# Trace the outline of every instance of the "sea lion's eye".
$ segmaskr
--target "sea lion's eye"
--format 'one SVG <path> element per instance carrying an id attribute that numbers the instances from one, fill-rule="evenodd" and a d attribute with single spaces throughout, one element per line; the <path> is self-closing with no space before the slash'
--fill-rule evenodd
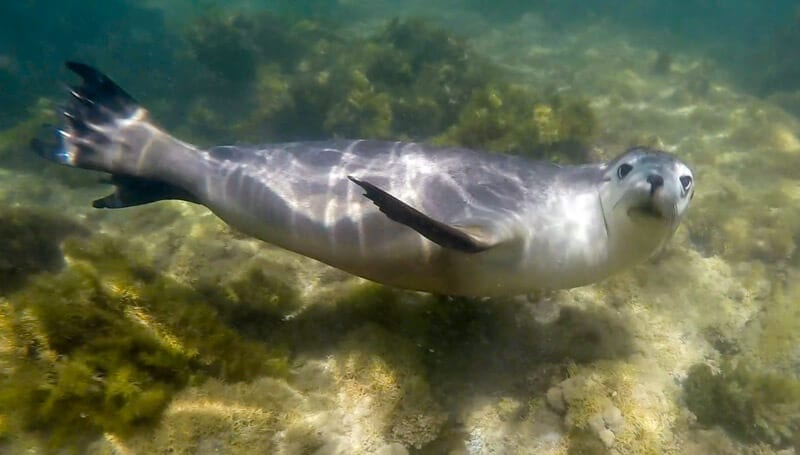
<path id="1" fill-rule="evenodd" d="M 629 164 L 625 163 L 618 167 L 617 174 L 619 178 L 619 179 L 623 179 L 633 168 L 633 166 Z"/>
<path id="2" fill-rule="evenodd" d="M 679 179 L 685 192 L 689 190 L 692 184 L 692 177 L 688 176 L 681 176 Z"/>

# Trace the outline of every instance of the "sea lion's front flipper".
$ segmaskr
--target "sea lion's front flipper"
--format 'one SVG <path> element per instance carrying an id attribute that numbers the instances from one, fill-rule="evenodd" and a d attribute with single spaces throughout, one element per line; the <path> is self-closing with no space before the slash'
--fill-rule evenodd
<path id="1" fill-rule="evenodd" d="M 486 235 L 482 235 L 479 228 L 463 228 L 447 224 L 433 219 L 412 207 L 383 190 L 368 182 L 348 176 L 348 178 L 365 190 L 364 196 L 371 200 L 387 217 L 394 221 L 405 225 L 413 229 L 426 238 L 443 247 L 469 253 L 477 253 L 493 247 L 497 242 L 493 241 Z"/>

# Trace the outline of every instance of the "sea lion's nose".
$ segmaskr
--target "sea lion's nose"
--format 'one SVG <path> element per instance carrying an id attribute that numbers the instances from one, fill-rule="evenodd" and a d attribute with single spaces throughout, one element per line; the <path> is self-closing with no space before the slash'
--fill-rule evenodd
<path id="1" fill-rule="evenodd" d="M 651 189 L 650 191 L 651 195 L 655 193 L 656 190 L 664 185 L 663 177 L 657 174 L 650 174 L 646 179 L 647 182 L 651 184 Z"/>

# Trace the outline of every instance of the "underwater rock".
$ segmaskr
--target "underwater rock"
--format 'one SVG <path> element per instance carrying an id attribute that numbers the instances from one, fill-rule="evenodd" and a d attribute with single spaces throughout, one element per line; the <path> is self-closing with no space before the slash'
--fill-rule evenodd
<path id="1" fill-rule="evenodd" d="M 419 449 L 436 439 L 445 421 L 445 416 L 431 395 L 430 387 L 424 377 L 418 350 L 414 344 L 373 324 L 367 324 L 363 328 L 355 330 L 341 344 L 338 364 L 334 373 L 341 390 L 349 397 L 373 397 L 366 400 L 355 400 L 346 406 L 352 414 L 356 425 L 364 428 L 366 439 L 361 443 L 366 445 L 373 436 L 369 433 L 378 432 L 375 436 L 387 431 L 391 439 Z"/>
<path id="2" fill-rule="evenodd" d="M 264 12 L 252 17 L 237 15 L 225 17 L 213 16 L 200 19 L 189 32 L 189 42 L 197 59 L 210 70 L 211 78 L 221 78 L 236 87 L 225 91 L 221 100 L 207 94 L 195 101 L 190 117 L 194 131 L 201 130 L 209 136 L 253 141 L 310 139 L 335 137 L 428 140 L 542 157 L 554 156 L 566 161 L 583 160 L 585 144 L 594 132 L 596 123 L 587 101 L 537 94 L 509 85 L 500 69 L 473 51 L 466 41 L 428 21 L 417 18 L 391 20 L 381 29 L 365 38 L 348 35 L 331 25 L 308 20 L 289 19 Z"/>
<path id="3" fill-rule="evenodd" d="M 64 265 L 63 257 L 60 248 L 61 241 L 71 235 L 85 235 L 89 233 L 85 227 L 74 220 L 56 213 L 40 209 L 0 207 L 0 296 L 20 287 L 29 276 L 46 271 L 55 272 Z"/>
<path id="4" fill-rule="evenodd" d="M 332 347 L 332 353 L 321 359 L 301 358 L 287 378 L 260 378 L 234 384 L 213 379 L 179 392 L 165 410 L 161 421 L 150 434 L 140 434 L 128 439 L 127 444 L 135 453 L 149 453 L 167 448 L 176 453 L 197 453 L 200 447 L 212 445 L 225 453 L 250 453 L 262 451 L 273 453 L 408 453 L 408 448 L 422 449 L 437 437 L 445 421 L 444 414 L 432 397 L 419 362 L 418 349 L 413 344 L 372 324 L 350 331 L 340 343 Z"/>
<path id="5" fill-rule="evenodd" d="M 525 89 L 507 84 L 496 83 L 474 91 L 468 103 L 461 113 L 458 122 L 436 140 L 442 143 L 453 143 L 471 147 L 526 155 L 534 158 L 565 162 L 580 162 L 587 159 L 587 142 L 592 136 L 596 127 L 596 121 L 587 102 L 577 99 L 568 100 L 556 95 L 547 100 L 540 100 Z"/>
<path id="6" fill-rule="evenodd" d="M 566 404 L 561 386 L 555 386 L 548 389 L 546 395 L 546 399 L 548 404 L 553 410 L 562 415 L 566 412 Z"/>
<path id="7" fill-rule="evenodd" d="M 398 443 L 391 443 L 382 447 L 376 451 L 376 455 L 408 455 L 409 451 L 402 445 Z"/>
<path id="8" fill-rule="evenodd" d="M 608 449 L 614 446 L 616 438 L 615 432 L 621 431 L 624 420 L 620 411 L 616 406 L 609 404 L 603 411 L 592 416 L 588 420 L 588 424 L 593 433 L 600 439 Z"/>
<path id="9" fill-rule="evenodd" d="M 621 430 L 625 422 L 621 412 L 616 406 L 610 406 L 603 410 L 602 415 L 605 427 L 612 431 L 617 432 Z"/>
<path id="10" fill-rule="evenodd" d="M 177 394 L 165 410 L 158 425 L 151 432 L 138 434 L 125 441 L 126 448 L 134 453 L 157 453 L 166 452 L 179 454 L 200 453 L 201 448 L 214 448 L 216 453 L 311 453 L 322 448 L 326 440 L 318 435 L 316 430 L 298 422 L 300 418 L 297 411 L 303 411 L 308 404 L 306 400 L 282 380 L 271 378 L 259 378 L 252 381 L 232 384 L 215 379 L 211 379 L 200 385 L 191 387 Z M 277 433 L 281 427 L 286 428 L 285 432 Z"/>
<path id="11" fill-rule="evenodd" d="M 773 284 L 769 292 L 764 293 L 758 313 L 753 315 L 744 330 L 738 332 L 743 354 L 748 361 L 744 363 L 748 366 L 755 362 L 759 362 L 751 369 L 758 370 L 760 365 L 764 365 L 768 371 L 772 371 L 776 374 L 785 374 L 787 378 L 794 379 L 800 365 L 800 332 L 796 329 L 800 323 L 800 312 L 797 307 L 800 296 L 800 288 L 798 284 L 798 271 L 789 269 L 780 279 L 785 280 L 785 284 L 777 283 Z"/>
<path id="12" fill-rule="evenodd" d="M 736 362 L 724 361 L 717 372 L 705 363 L 697 364 L 691 367 L 683 386 L 686 402 L 689 408 L 697 417 L 699 423 L 706 426 L 720 425 L 726 429 L 731 436 L 748 441 L 759 441 L 768 443 L 780 448 L 789 446 L 796 443 L 796 435 L 800 428 L 800 381 L 793 377 L 764 371 L 747 366 L 743 358 Z"/>
<path id="13" fill-rule="evenodd" d="M 624 453 L 667 453 L 675 446 L 668 433 L 674 424 L 676 417 L 675 411 L 676 405 L 668 400 L 669 392 L 665 391 L 665 383 L 663 378 L 649 377 L 645 364 L 637 365 L 644 360 L 608 361 L 595 362 L 591 365 L 571 367 L 569 376 L 552 388 L 550 394 L 556 395 L 555 389 L 560 389 L 566 406 L 562 421 L 568 435 L 566 440 L 569 453 L 607 453 L 611 449 Z"/>
<path id="14" fill-rule="evenodd" d="M 10 363 L 10 374 L 0 378 L 0 410 L 15 409 L 14 415 L 3 414 L 13 428 L 48 431 L 52 445 L 79 449 L 94 435 L 104 432 L 125 436 L 155 423 L 174 394 L 188 384 L 213 376 L 237 382 L 264 374 L 280 376 L 286 372 L 286 353 L 277 346 L 271 348 L 245 340 L 218 320 L 216 312 L 199 293 L 160 274 L 133 255 L 122 242 L 96 235 L 82 240 L 70 239 L 63 244 L 68 266 L 58 273 L 41 274 L 30 280 L 29 284 L 0 303 L 10 314 L 12 355 L 2 360 Z"/>

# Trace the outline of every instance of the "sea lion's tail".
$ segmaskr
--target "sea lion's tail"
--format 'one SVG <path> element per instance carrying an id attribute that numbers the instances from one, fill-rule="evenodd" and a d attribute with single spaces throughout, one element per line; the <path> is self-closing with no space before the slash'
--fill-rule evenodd
<path id="1" fill-rule="evenodd" d="M 67 68 L 82 77 L 82 85 L 70 89 L 71 97 L 63 111 L 65 122 L 51 139 L 34 138 L 31 147 L 41 156 L 49 160 L 63 165 L 106 172 L 112 175 L 106 182 L 117 186 L 113 194 L 94 201 L 93 205 L 98 208 L 117 208 L 143 204 L 165 199 L 195 200 L 189 192 L 169 182 L 169 163 L 177 159 L 176 154 L 195 151 L 194 147 L 171 136 L 150 122 L 147 111 L 130 95 L 100 71 L 84 63 L 66 62 Z"/>

